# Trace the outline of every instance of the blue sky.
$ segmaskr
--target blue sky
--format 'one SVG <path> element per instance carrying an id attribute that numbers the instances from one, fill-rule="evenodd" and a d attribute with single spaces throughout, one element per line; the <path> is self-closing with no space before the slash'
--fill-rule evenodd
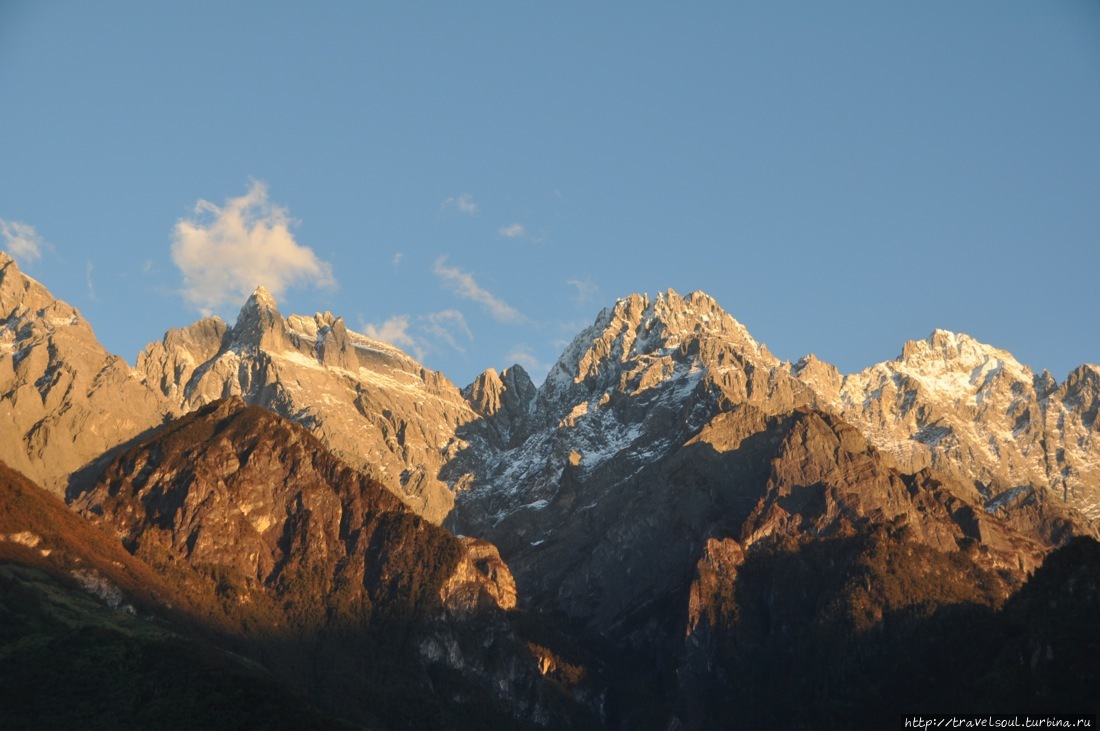
<path id="1" fill-rule="evenodd" d="M 1080 362 L 1098 362 L 1100 242 L 1100 5 L 1093 2 L 989 2 L 535 3 L 19 2 L 0 0 L 0 241 L 29 273 L 84 312 L 106 347 L 132 361 L 144 344 L 211 311 L 231 322 L 257 277 L 277 294 L 283 314 L 331 310 L 356 329 L 385 336 L 462 385 L 483 369 L 521 362 L 538 377 L 601 308 L 632 292 L 706 290 L 782 359 L 813 352 L 849 373 L 898 354 L 903 343 L 939 327 L 969 333 L 1061 378 Z"/>

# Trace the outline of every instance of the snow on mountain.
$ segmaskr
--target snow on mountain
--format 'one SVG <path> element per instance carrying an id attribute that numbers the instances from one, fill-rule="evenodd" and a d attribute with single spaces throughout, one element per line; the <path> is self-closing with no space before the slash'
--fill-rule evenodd
<path id="1" fill-rule="evenodd" d="M 1060 385 L 1047 373 L 1036 376 L 1006 352 L 940 329 L 926 339 L 907 343 L 900 357 L 847 376 L 810 355 L 792 366 L 777 359 L 705 293 L 632 295 L 607 308 L 567 347 L 538 390 L 521 367 L 483 373 L 464 393 L 396 348 L 355 333 L 331 313 L 282 316 L 272 295 L 261 287 L 246 302 L 232 328 L 214 316 L 171 331 L 140 354 L 135 369 L 105 351 L 79 313 L 20 272 L 9 256 L 0 254 L 0 402 L 12 416 L 1 424 L 4 460 L 61 493 L 70 474 L 147 429 L 219 398 L 236 395 L 302 423 L 351 464 L 368 469 L 422 514 L 438 522 L 450 513 L 457 492 L 460 508 L 453 521 L 474 531 L 484 529 L 515 513 L 553 504 L 562 491 L 563 474 L 587 486 L 578 510 L 683 444 L 717 414 L 746 406 L 768 416 L 805 405 L 838 413 L 908 472 L 930 467 L 960 479 L 953 481 L 998 514 L 1011 509 L 1035 488 L 1092 518 L 1100 518 L 1100 439 L 1096 437 L 1100 368 L 1082 365 Z"/>
<path id="2" fill-rule="evenodd" d="M 469 488 L 459 494 L 454 524 L 461 530 L 484 531 L 510 516 L 545 507 L 559 498 L 564 470 L 587 486 L 579 503 L 571 497 L 554 503 L 571 513 L 621 485 L 680 446 L 718 412 L 734 404 L 749 404 L 765 413 L 776 413 L 810 401 L 813 394 L 782 368 L 778 360 L 708 296 L 699 292 L 683 297 L 671 290 L 652 298 L 633 294 L 601 312 L 592 326 L 581 332 L 565 350 L 532 400 L 527 418 L 511 426 L 512 442 L 503 446 L 491 439 L 493 415 L 460 431 L 470 445 L 444 470 L 451 480 Z"/>
<path id="3" fill-rule="evenodd" d="M 1054 387 L 1048 373 L 1039 378 L 1007 352 L 976 341 L 969 336 L 936 329 L 927 339 L 907 342 L 899 358 L 874 365 L 859 373 L 843 376 L 811 356 L 794 365 L 791 371 L 818 394 L 822 406 L 831 409 L 862 430 L 875 446 L 894 456 L 906 471 L 915 471 L 929 466 L 962 479 L 993 509 L 1009 501 L 1004 493 L 1016 494 L 1021 486 L 1055 490 L 1065 501 L 1091 518 L 1100 517 L 1100 444 L 1093 435 L 1095 419 L 1089 421 L 1087 404 L 1096 404 L 1096 387 L 1070 385 L 1087 382 L 1096 367 L 1084 366 L 1063 387 Z"/>

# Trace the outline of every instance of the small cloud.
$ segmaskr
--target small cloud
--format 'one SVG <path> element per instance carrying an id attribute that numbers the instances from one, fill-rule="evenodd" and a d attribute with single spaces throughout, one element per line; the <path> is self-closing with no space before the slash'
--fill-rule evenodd
<path id="1" fill-rule="evenodd" d="M 536 382 L 544 378 L 550 369 L 551 364 L 543 363 L 534 353 L 530 346 L 523 344 L 518 344 L 510 350 L 503 360 L 509 364 L 519 364 L 529 373 Z"/>
<path id="2" fill-rule="evenodd" d="M 506 226 L 501 226 L 498 230 L 499 235 L 510 238 L 520 238 L 525 236 L 527 232 L 525 227 L 521 224 L 516 223 Z"/>
<path id="3" fill-rule="evenodd" d="M 471 274 L 455 267 L 446 267 L 446 256 L 439 258 L 435 263 L 434 272 L 453 292 L 462 297 L 478 302 L 499 322 L 517 323 L 523 322 L 527 319 L 517 310 L 479 285 Z"/>
<path id="4" fill-rule="evenodd" d="M 0 236 L 3 240 L 3 246 L 13 258 L 26 264 L 32 263 L 41 257 L 42 250 L 48 246 L 32 225 L 16 221 L 8 221 L 0 218 Z"/>
<path id="5" fill-rule="evenodd" d="M 410 323 L 408 315 L 398 315 L 388 319 L 379 326 L 369 322 L 363 325 L 365 335 L 373 339 L 388 343 L 400 348 L 415 348 L 417 344 L 409 332 Z"/>
<path id="6" fill-rule="evenodd" d="M 335 282 L 330 265 L 316 256 L 312 249 L 298 244 L 290 230 L 292 222 L 286 209 L 271 202 L 265 184 L 252 180 L 245 196 L 229 199 L 222 207 L 201 199 L 196 204 L 193 217 L 179 221 L 173 230 L 172 259 L 183 275 L 184 281 L 182 292 L 187 302 L 206 315 L 218 307 L 239 304 L 261 283 L 277 298 L 290 286 L 334 287 Z"/>
<path id="7" fill-rule="evenodd" d="M 391 260 L 392 265 L 396 267 L 400 265 L 404 258 L 404 252 L 396 252 L 393 256 Z"/>
<path id="8" fill-rule="evenodd" d="M 94 266 L 91 261 L 86 261 L 86 283 L 89 299 L 92 301 L 97 301 L 97 297 L 95 292 L 92 275 L 93 274 Z"/>
<path id="9" fill-rule="evenodd" d="M 478 212 L 479 208 L 472 195 L 468 193 L 464 193 L 457 196 L 452 196 L 445 199 L 441 205 L 441 210 L 453 209 L 465 215 L 474 215 Z"/>
<path id="10" fill-rule="evenodd" d="M 142 275 L 149 275 L 155 271 L 155 265 L 153 259 L 147 259 L 144 263 L 142 269 Z"/>
<path id="11" fill-rule="evenodd" d="M 581 277 L 575 277 L 567 280 L 566 284 L 574 288 L 575 291 L 571 298 L 575 305 L 580 306 L 587 303 L 593 299 L 599 291 L 599 287 L 591 279 L 588 275 Z"/>

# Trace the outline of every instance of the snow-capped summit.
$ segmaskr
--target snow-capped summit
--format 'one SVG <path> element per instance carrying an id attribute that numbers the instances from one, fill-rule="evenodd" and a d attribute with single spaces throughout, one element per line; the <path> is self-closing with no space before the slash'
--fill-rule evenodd
<path id="1" fill-rule="evenodd" d="M 539 394 L 537 412 L 552 413 L 559 419 L 561 408 L 571 409 L 592 394 L 637 394 L 671 381 L 698 381 L 713 397 L 735 402 L 750 401 L 761 405 L 774 399 L 787 405 L 804 400 L 798 382 L 778 370 L 779 360 L 752 338 L 747 329 L 722 309 L 712 297 L 697 291 L 684 297 L 669 289 L 651 300 L 647 295 L 635 294 L 617 301 L 616 305 L 601 312 L 593 325 L 579 333 L 552 368 Z"/>
<path id="2" fill-rule="evenodd" d="M 453 521 L 459 529 L 475 533 L 504 519 L 521 520 L 522 513 L 544 505 L 570 503 L 567 513 L 620 488 L 648 465 L 655 465 L 693 436 L 711 417 L 734 405 L 748 405 L 764 414 L 778 413 L 812 402 L 813 394 L 710 297 L 698 291 L 683 297 L 670 289 L 653 298 L 640 294 L 629 295 L 600 313 L 593 324 L 580 333 L 564 351 L 537 392 L 525 418 L 509 421 L 507 442 L 495 438 L 498 417 L 491 414 L 466 430 L 470 446 L 445 468 L 451 482 L 466 474 Z M 564 470 L 586 485 L 581 496 L 561 497 Z M 470 388 L 483 393 L 489 379 L 480 379 Z"/>
<path id="3" fill-rule="evenodd" d="M 898 359 L 877 364 L 858 373 L 843 376 L 810 357 L 799 362 L 791 371 L 816 392 L 820 405 L 834 411 L 863 431 L 874 445 L 894 456 L 906 471 L 915 471 L 929 466 L 958 477 L 994 510 L 1004 505 L 1004 495 L 1017 495 L 1022 484 L 1052 490 L 1090 517 L 1100 517 L 1100 440 L 1093 439 L 1083 421 L 1088 411 L 1072 408 L 1063 413 L 1059 399 L 1073 386 L 1059 386 L 1048 372 L 1037 376 L 1007 352 L 965 335 L 937 329 L 928 338 L 906 342 Z"/>

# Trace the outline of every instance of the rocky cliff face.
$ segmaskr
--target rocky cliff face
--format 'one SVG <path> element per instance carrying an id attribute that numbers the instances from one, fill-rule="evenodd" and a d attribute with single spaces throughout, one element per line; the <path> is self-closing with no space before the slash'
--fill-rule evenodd
<path id="1" fill-rule="evenodd" d="M 537 541 L 551 526 L 540 519 L 540 510 L 552 502 L 599 501 L 602 492 L 634 478 L 683 444 L 713 416 L 734 404 L 748 404 L 766 414 L 777 413 L 811 401 L 813 393 L 780 367 L 780 363 L 707 295 L 697 293 L 684 298 L 670 291 L 652 300 L 637 294 L 602 312 L 593 326 L 580 333 L 551 370 L 544 384 L 531 396 L 529 388 L 516 388 L 518 407 L 484 412 L 485 419 L 459 428 L 459 435 L 470 444 L 444 468 L 445 477 L 465 487 L 451 521 L 460 530 L 478 534 L 506 521 L 520 540 Z M 474 397 L 487 390 L 485 376 L 466 390 Z M 582 496 L 567 487 L 578 481 L 589 486 Z M 503 528 L 492 531 L 498 537 L 513 531 Z"/>
<path id="2" fill-rule="evenodd" d="M 1058 498 L 1090 519 L 1100 518 L 1100 442 L 1095 419 L 1100 371 L 1089 365 L 1079 367 L 1059 386 L 1047 372 L 1037 377 L 1008 353 L 978 342 L 969 336 L 938 330 L 925 340 L 907 342 L 899 359 L 882 363 L 856 374 L 841 377 L 834 368 L 808 356 L 793 367 L 792 372 L 817 393 L 822 404 L 861 429 L 876 446 L 894 456 L 907 472 L 930 466 L 969 485 L 991 511 L 1009 509 L 1032 489 L 1054 492 Z"/>
<path id="3" fill-rule="evenodd" d="M 397 497 L 362 473 L 338 461 L 304 428 L 233 397 L 200 408 L 116 457 L 91 490 L 77 499 L 72 506 L 91 520 L 111 527 L 131 552 L 154 565 L 172 563 L 197 569 L 214 566 L 231 578 L 237 599 L 244 605 L 263 595 L 292 611 L 313 607 L 320 613 L 316 618 L 305 611 L 296 622 L 319 622 L 333 606 L 369 607 L 386 601 L 408 604 L 410 611 L 437 604 L 464 613 L 480 607 L 511 608 L 516 595 L 508 568 L 486 543 L 464 543 L 413 515 Z M 401 590 L 416 583 L 418 591 Z M 388 596 L 395 590 L 409 595 Z"/>
<path id="4" fill-rule="evenodd" d="M 261 287 L 247 300 L 232 328 L 212 317 L 180 330 L 169 331 L 161 342 L 152 344 L 138 357 L 137 371 L 171 403 L 176 414 L 185 413 L 217 399 L 236 396 L 303 424 L 346 462 L 366 471 L 404 499 L 416 512 L 434 522 L 440 522 L 454 504 L 451 488 L 437 477 L 440 468 L 461 445 L 454 437 L 455 428 L 477 417 L 455 386 L 441 375 L 425 369 L 399 350 L 348 330 L 342 319 L 325 312 L 310 318 L 294 315 L 285 318 L 278 312 L 274 298 Z"/>
<path id="5" fill-rule="evenodd" d="M 1085 516 L 1045 482 L 1048 440 L 1041 430 L 1043 399 L 1034 394 L 1031 375 L 1008 355 L 944 333 L 908 346 L 901 363 L 879 365 L 864 376 L 843 378 L 829 365 L 808 358 L 794 367 L 780 362 L 706 296 L 668 293 L 655 299 L 628 297 L 606 312 L 568 348 L 525 409 L 513 409 L 498 429 L 500 384 L 487 373 L 466 391 L 484 418 L 459 428 L 469 446 L 443 469 L 451 481 L 467 480 L 448 525 L 495 541 L 516 574 L 521 606 L 552 608 L 576 619 L 594 635 L 658 654 L 639 661 L 661 666 L 675 656 L 682 686 L 669 705 L 683 705 L 677 722 L 695 718 L 706 693 L 690 677 L 708 677 L 734 634 L 744 632 L 736 592 L 771 590 L 743 587 L 741 565 L 772 566 L 767 556 L 783 554 L 799 566 L 802 546 L 837 546 L 826 568 L 807 558 L 823 581 L 839 581 L 835 602 L 856 602 L 870 619 L 941 601 L 999 602 L 1017 588 L 1053 547 L 1088 528 Z M 886 561 L 895 568 L 875 569 L 858 601 L 843 586 L 844 567 Z M 950 598 L 935 586 L 940 579 L 960 590 Z M 1088 384 L 1071 403 L 1092 403 Z"/>
<path id="6" fill-rule="evenodd" d="M 413 513 L 389 490 L 335 457 L 306 428 L 233 396 L 201 407 L 119 454 L 91 489 L 72 504 L 79 513 L 117 536 L 131 553 L 173 583 L 207 615 L 219 617 L 222 632 L 329 713 L 357 720 L 426 727 L 467 722 L 496 727 L 546 727 L 559 711 L 568 720 L 562 727 L 582 726 L 589 712 L 557 691 L 539 672 L 538 658 L 517 635 L 504 611 L 516 606 L 516 584 L 494 546 L 482 540 L 457 538 Z"/>
<path id="7" fill-rule="evenodd" d="M 106 352 L 96 339 L 91 327 L 74 307 L 55 299 L 41 284 L 22 273 L 8 255 L 0 251 L 0 413 L 0 459 L 44 485 L 57 495 L 64 495 L 71 475 L 110 449 L 162 423 L 169 409 L 162 396 L 136 378 L 125 361 Z"/>
<path id="8" fill-rule="evenodd" d="M 777 360 L 709 297 L 668 292 L 653 301 L 637 296 L 621 300 L 570 345 L 526 407 L 508 411 L 506 429 L 493 427 L 502 411 L 492 398 L 505 390 L 487 374 L 466 390 L 485 416 L 458 431 L 471 445 L 444 468 L 444 475 L 465 474 L 471 489 L 460 494 L 449 524 L 459 531 L 485 535 L 499 545 L 517 573 L 522 595 L 533 603 L 548 602 L 607 629 L 648 598 L 679 590 L 707 540 L 732 538 L 745 550 L 772 533 L 787 536 L 843 534 L 877 524 L 904 524 L 912 540 L 951 553 L 970 541 L 981 545 L 987 567 L 1021 575 L 1036 566 L 1046 550 L 1087 527 L 1071 505 L 1063 505 L 1046 483 L 1041 408 L 1028 372 L 1005 353 L 944 333 L 908 346 L 901 363 L 883 364 L 858 377 L 842 378 L 833 367 L 808 358 L 793 369 Z M 1088 385 L 1072 403 L 1092 403 Z M 987 483 L 975 485 L 975 474 L 988 476 Z M 1014 489 L 990 487 L 1017 480 Z"/>

